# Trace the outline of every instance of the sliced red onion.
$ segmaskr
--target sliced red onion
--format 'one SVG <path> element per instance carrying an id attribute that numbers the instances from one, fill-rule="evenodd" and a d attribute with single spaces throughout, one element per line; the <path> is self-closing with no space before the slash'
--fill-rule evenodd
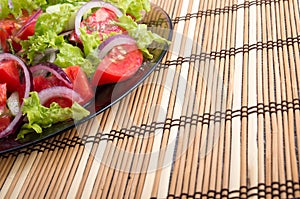
<path id="1" fill-rule="evenodd" d="M 36 65 L 32 67 L 30 67 L 30 70 L 33 75 L 37 72 L 40 71 L 45 71 L 49 72 L 65 83 L 70 89 L 71 87 L 72 89 L 73 85 L 71 81 L 67 75 L 64 71 L 64 70 L 52 63 L 46 62 L 44 63 L 43 63 Z"/>
<path id="2" fill-rule="evenodd" d="M 14 6 L 13 5 L 12 0 L 8 0 L 8 7 L 11 9 L 13 9 Z"/>
<path id="3" fill-rule="evenodd" d="M 119 9 L 112 5 L 112 4 L 100 1 L 90 1 L 85 4 L 77 11 L 75 19 L 75 32 L 78 37 L 80 37 L 80 29 L 79 31 L 81 21 L 84 14 L 88 11 L 93 8 L 106 8 L 112 11 L 119 17 L 123 15 L 123 14 Z"/>
<path id="4" fill-rule="evenodd" d="M 34 13 L 28 20 L 25 25 L 24 24 L 21 28 L 16 34 L 17 35 L 21 34 L 29 25 L 31 25 L 32 22 L 36 21 L 40 14 L 42 14 L 43 11 L 40 9 L 38 10 L 36 10 L 38 11 Z"/>
<path id="5" fill-rule="evenodd" d="M 59 97 L 63 97 L 71 100 L 76 102 L 80 104 L 84 101 L 78 93 L 71 89 L 67 87 L 61 86 L 56 86 L 45 89 L 44 89 L 38 93 L 40 99 L 40 103 L 43 105 L 49 100 L 53 98 Z"/>
<path id="6" fill-rule="evenodd" d="M 4 60 L 12 60 L 16 61 L 23 71 L 24 82 L 25 84 L 24 98 L 25 98 L 29 97 L 29 93 L 32 87 L 32 80 L 30 72 L 27 67 L 22 60 L 14 55 L 7 53 L 4 53 L 0 54 L 0 62 Z M 2 138 L 14 133 L 22 123 L 23 116 L 21 111 L 19 111 L 19 112 L 14 118 L 11 123 L 10 123 L 6 129 L 0 132 L 0 138 Z M 21 105 L 22 108 L 23 104 L 23 102 Z"/>
<path id="7" fill-rule="evenodd" d="M 127 44 L 136 44 L 136 41 L 131 37 L 127 35 L 122 34 L 118 34 L 113 36 L 112 36 L 107 39 L 99 45 L 98 50 L 99 50 L 99 54 L 98 55 L 99 59 L 103 59 L 108 53 L 111 50 L 116 46 Z"/>
<path id="8" fill-rule="evenodd" d="M 19 93 L 16 91 L 12 93 L 7 99 L 7 105 L 12 115 L 15 116 L 20 112 L 20 102 Z"/>
<path id="9" fill-rule="evenodd" d="M 55 61 L 57 52 L 58 52 L 58 49 L 52 48 L 47 48 L 43 53 L 39 52 L 41 53 L 36 53 L 36 54 L 33 60 L 33 64 L 37 64 L 43 62 L 49 62 L 53 63 Z"/>

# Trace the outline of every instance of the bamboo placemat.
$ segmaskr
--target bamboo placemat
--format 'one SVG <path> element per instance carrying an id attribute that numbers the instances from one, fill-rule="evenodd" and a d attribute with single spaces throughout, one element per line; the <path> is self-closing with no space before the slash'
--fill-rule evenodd
<path id="1" fill-rule="evenodd" d="M 19 151 L 0 156 L 0 198 L 142 198 L 221 198 L 293 198 L 300 197 L 299 173 L 300 117 L 300 58 L 299 54 L 300 36 L 299 1 L 295 0 L 220 0 L 152 1 L 161 7 L 170 15 L 174 28 L 172 44 L 166 57 L 146 81 L 129 95 L 111 108 L 93 119 L 75 128 L 49 140 Z"/>

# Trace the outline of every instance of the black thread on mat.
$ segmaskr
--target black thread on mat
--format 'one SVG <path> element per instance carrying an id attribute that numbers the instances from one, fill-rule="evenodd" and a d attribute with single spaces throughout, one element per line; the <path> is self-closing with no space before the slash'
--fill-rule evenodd
<path id="1" fill-rule="evenodd" d="M 183 127 L 187 124 L 193 125 L 197 125 L 199 122 L 203 125 L 208 125 L 212 122 L 217 123 L 215 122 L 220 122 L 220 117 L 226 120 L 231 120 L 236 117 L 247 117 L 251 114 L 258 113 L 256 114 L 275 113 L 280 110 L 277 108 L 285 106 L 282 104 L 285 104 L 291 106 L 288 108 L 293 108 L 300 103 L 297 99 L 290 103 L 277 104 L 271 101 L 269 104 L 265 105 L 261 103 L 256 106 L 248 107 L 244 106 L 239 110 L 234 111 L 230 110 L 226 110 L 224 113 L 217 111 L 213 114 L 209 113 L 205 113 L 201 115 L 194 114 L 190 116 L 181 116 L 180 119 L 174 119 L 168 118 L 163 122 L 154 122 L 148 125 L 144 124 L 140 127 L 136 126 L 130 129 L 123 129 L 120 131 L 113 130 L 108 136 L 114 137 L 120 137 L 120 135 L 130 137 L 134 135 L 138 136 L 139 135 L 143 135 L 148 128 L 148 132 L 153 132 L 156 130 L 169 130 L 173 127 Z M 129 132 L 129 131 L 133 132 L 129 135 L 125 132 Z"/>
<path id="2" fill-rule="evenodd" d="M 196 13 L 188 13 L 184 16 L 180 16 L 175 18 L 176 19 L 172 19 L 172 22 L 174 25 L 180 22 L 181 21 L 187 21 L 193 18 L 195 18 L 197 19 L 202 17 L 205 16 L 217 15 L 224 14 L 231 12 L 235 12 L 240 9 L 248 9 L 253 6 L 269 5 L 270 4 L 274 2 L 279 2 L 279 0 L 262 0 L 260 1 L 254 1 L 248 2 L 250 1 L 245 1 L 245 3 L 241 4 L 234 4 L 231 6 L 226 6 L 222 8 L 215 8 L 214 10 L 210 9 L 206 10 L 200 10 Z M 288 0 L 282 0 L 283 2 Z"/>
<path id="3" fill-rule="evenodd" d="M 219 191 L 214 190 L 210 190 L 209 189 L 207 193 L 197 192 L 193 193 L 195 194 L 181 193 L 180 195 L 170 194 L 166 197 L 169 198 L 180 198 L 184 197 L 193 198 L 198 198 L 205 197 L 210 198 L 214 197 L 231 198 L 239 198 L 243 196 L 247 197 L 252 197 L 256 196 L 265 198 L 267 196 L 265 195 L 270 195 L 274 197 L 280 197 L 280 195 L 284 192 L 280 192 L 279 187 L 287 187 L 287 183 L 291 183 L 296 186 L 299 186 L 299 183 L 291 181 L 286 181 L 286 183 L 285 184 L 281 184 L 278 182 L 274 182 L 270 184 L 272 185 L 267 185 L 263 183 L 259 183 L 258 186 L 253 187 L 241 186 L 239 190 L 236 190 L 230 191 L 227 189 L 223 189 Z M 299 187 L 298 189 L 294 189 L 292 194 L 287 194 L 288 196 L 295 197 L 293 192 L 300 191 Z M 234 197 L 230 195 L 239 195 L 236 197 Z M 248 193 L 250 192 L 258 192 L 256 193 Z"/>
<path id="4" fill-rule="evenodd" d="M 173 127 L 183 127 L 187 124 L 194 125 L 198 125 L 200 122 L 203 125 L 208 125 L 212 122 L 220 122 L 220 118 L 222 118 L 226 121 L 231 120 L 236 117 L 247 117 L 251 114 L 258 113 L 256 114 L 275 113 L 278 111 L 287 111 L 291 109 L 295 110 L 295 109 L 299 110 L 300 103 L 300 99 L 293 99 L 292 102 L 282 101 L 281 104 L 273 102 L 266 104 L 260 103 L 256 106 L 248 107 L 244 106 L 239 110 L 227 110 L 224 112 L 217 111 L 214 113 L 205 113 L 202 115 L 193 114 L 190 116 L 181 116 L 180 119 L 174 119 L 168 118 L 163 122 L 154 122 L 149 125 L 143 124 L 140 126 L 134 126 L 129 129 L 124 128 L 119 131 L 115 130 L 111 130 L 109 134 L 103 134 L 99 132 L 94 136 L 90 136 L 86 135 L 81 138 L 76 136 L 72 138 L 64 138 L 61 140 L 47 140 L 36 145 L 28 147 L 24 149 L 6 154 L 0 156 L 3 157 L 8 157 L 12 155 L 16 156 L 21 153 L 27 155 L 34 151 L 44 152 L 46 150 L 52 151 L 56 149 L 56 148 L 63 149 L 66 147 L 74 147 L 77 145 L 83 145 L 90 142 L 97 143 L 103 140 L 113 141 L 115 139 L 123 139 L 127 136 L 131 136 L 143 135 L 146 133 L 154 133 L 157 129 L 165 130 L 169 130 Z M 126 132 L 131 132 L 129 134 Z"/>
<path id="5" fill-rule="evenodd" d="M 188 57 L 184 57 L 180 56 L 175 60 L 168 60 L 164 63 L 160 63 L 156 69 L 154 70 L 158 71 L 161 69 L 166 69 L 171 66 L 182 66 L 182 64 L 186 62 L 190 63 L 194 63 L 198 61 L 212 60 L 216 58 L 226 58 L 226 56 L 235 56 L 236 54 L 243 53 L 248 53 L 253 50 L 273 49 L 273 48 L 277 47 L 290 46 L 294 45 L 294 43 L 299 43 L 300 45 L 300 35 L 297 36 L 292 38 L 290 38 L 290 37 L 285 40 L 280 39 L 276 41 L 268 41 L 264 43 L 262 42 L 258 42 L 255 44 L 245 44 L 241 47 L 238 48 L 222 49 L 219 51 L 215 51 L 208 53 L 192 54 Z"/>
<path id="6" fill-rule="evenodd" d="M 21 154 L 26 155 L 30 155 L 33 151 L 44 153 L 46 150 L 53 151 L 57 149 L 65 149 L 65 147 L 69 147 L 71 148 L 77 146 L 77 145 L 82 146 L 84 145 L 81 140 L 81 138 L 75 136 L 72 139 L 68 138 L 64 138 L 61 140 L 47 140 L 40 143 L 38 143 L 35 145 L 30 146 L 20 150 L 14 151 L 0 155 L 0 157 L 7 158 L 11 156 L 15 156 L 15 157 Z"/>

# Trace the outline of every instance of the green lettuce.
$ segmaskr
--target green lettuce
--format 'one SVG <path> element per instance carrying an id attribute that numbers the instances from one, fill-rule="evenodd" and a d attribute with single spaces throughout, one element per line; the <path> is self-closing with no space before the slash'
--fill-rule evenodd
<path id="1" fill-rule="evenodd" d="M 65 43 L 63 36 L 58 36 L 55 32 L 51 31 L 49 31 L 42 35 L 36 35 L 30 36 L 28 40 L 22 40 L 21 43 L 24 54 L 22 55 L 27 57 L 29 61 L 28 65 L 29 64 L 33 63 L 34 59 L 38 54 L 42 54 L 48 49 L 57 49 L 64 43 Z"/>
<path id="2" fill-rule="evenodd" d="M 85 56 L 88 56 L 90 54 L 100 45 L 101 41 L 99 34 L 96 31 L 89 34 L 86 32 L 86 28 L 80 28 L 80 33 L 81 31 L 80 38 L 81 40 L 83 45 L 83 49 Z"/>
<path id="3" fill-rule="evenodd" d="M 31 132 L 42 133 L 43 129 L 51 127 L 53 124 L 71 119 L 76 120 L 80 120 L 89 115 L 91 113 L 85 109 L 75 102 L 71 108 L 62 108 L 55 102 L 51 103 L 49 108 L 41 105 L 39 97 L 37 92 L 31 92 L 28 98 L 24 99 L 24 103 L 22 109 L 22 113 L 27 116 L 29 122 L 22 125 L 20 132 L 17 136 L 18 139 L 24 138 L 25 135 Z"/>
<path id="4" fill-rule="evenodd" d="M 82 67 L 83 71 L 89 76 L 93 74 L 97 67 L 86 58 L 91 51 L 99 45 L 100 41 L 99 35 L 94 34 L 88 35 L 83 31 L 82 37 L 84 49 L 84 54 L 79 47 L 69 44 L 62 35 L 59 35 L 61 32 L 73 28 L 74 24 L 74 17 L 77 11 L 80 7 L 82 3 L 73 4 L 66 3 L 48 7 L 47 12 L 41 14 L 37 21 L 35 29 L 35 34 L 29 37 L 29 39 L 21 41 L 22 48 L 24 53 L 23 56 L 28 58 L 28 65 L 34 64 L 34 59 L 40 55 L 43 56 L 48 49 L 53 49 L 57 51 L 57 57 L 54 63 L 63 68 L 74 65 L 78 65 Z"/>
<path id="5" fill-rule="evenodd" d="M 8 3 L 9 0 L 1 0 L 0 3 L 0 19 L 8 17 L 11 14 L 16 18 L 22 15 L 22 10 L 26 10 L 30 13 L 35 10 L 39 8 L 41 8 L 45 11 L 48 7 L 52 5 L 63 4 L 70 4 L 77 5 L 82 2 L 86 2 L 89 0 L 11 0 L 12 4 L 11 8 Z"/>
<path id="6" fill-rule="evenodd" d="M 63 43 L 60 47 L 59 45 L 59 52 L 57 55 L 57 57 L 54 62 L 57 65 L 63 68 L 70 67 L 68 66 L 73 66 L 77 65 L 81 67 L 88 77 L 92 75 L 95 71 L 97 66 L 93 65 L 88 59 L 85 59 L 85 57 L 83 53 L 80 48 L 67 43 Z"/>
<path id="7" fill-rule="evenodd" d="M 127 16 L 124 15 L 119 18 L 119 22 L 116 22 L 116 24 L 122 27 L 128 31 L 128 35 L 134 38 L 137 42 L 138 48 L 142 51 L 144 56 L 151 59 L 154 56 L 149 53 L 148 49 L 147 49 L 149 45 L 153 43 L 154 41 L 158 43 L 167 43 L 169 44 L 170 42 L 164 38 L 163 38 L 155 33 L 152 32 L 147 29 L 147 25 L 145 24 L 137 24 L 131 17 Z"/>
<path id="8" fill-rule="evenodd" d="M 22 10 L 26 10 L 30 13 L 40 7 L 47 4 L 47 1 L 45 0 L 34 0 L 36 1 L 28 0 L 11 0 L 13 6 L 11 7 L 9 6 L 8 1 L 9 0 L 1 0 L 0 3 L 0 19 L 8 17 L 8 15 L 12 14 L 15 18 L 16 18 L 22 15 Z"/>
<path id="9" fill-rule="evenodd" d="M 149 12 L 151 7 L 150 2 L 149 0 L 107 0 L 107 2 L 108 2 L 119 8 L 124 14 L 128 14 L 132 16 L 138 21 L 142 19 L 143 15 L 142 13 L 145 12 Z"/>
<path id="10" fill-rule="evenodd" d="M 76 3 L 72 4 L 68 3 L 53 5 L 54 6 L 49 6 L 44 13 L 40 15 L 36 23 L 35 32 L 35 34 L 41 35 L 51 30 L 52 31 L 58 34 L 62 32 L 63 31 L 74 29 L 74 23 L 77 10 L 83 5 L 82 1 L 81 3 Z"/>

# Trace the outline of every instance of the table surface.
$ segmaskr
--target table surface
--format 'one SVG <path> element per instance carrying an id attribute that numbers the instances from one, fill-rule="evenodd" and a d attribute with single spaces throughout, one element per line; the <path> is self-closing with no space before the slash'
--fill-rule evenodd
<path id="1" fill-rule="evenodd" d="M 152 2 L 163 8 L 169 15 L 174 26 L 172 44 L 168 53 L 156 70 L 134 91 L 111 108 L 94 118 L 62 134 L 31 147 L 0 156 L 0 198 L 128 198 L 172 198 L 177 197 L 252 198 L 291 198 L 300 197 L 299 175 L 300 115 L 300 58 L 299 54 L 300 38 L 299 0 L 187 0 L 171 0 L 161 1 L 155 0 Z"/>

